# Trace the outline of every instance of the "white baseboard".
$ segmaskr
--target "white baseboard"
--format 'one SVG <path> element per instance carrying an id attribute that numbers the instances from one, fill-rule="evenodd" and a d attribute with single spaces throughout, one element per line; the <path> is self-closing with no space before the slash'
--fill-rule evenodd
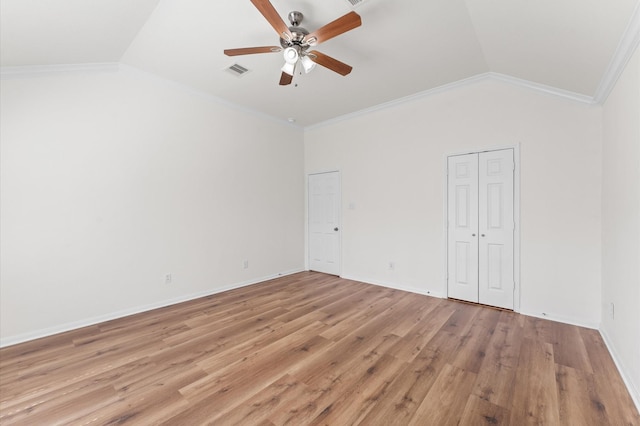
<path id="1" fill-rule="evenodd" d="M 377 280 L 373 279 L 358 277 L 359 276 L 342 275 L 341 278 L 364 283 L 399 290 L 423 295 L 430 296 L 438 298 L 445 298 L 446 296 L 440 292 L 413 287 L 401 285 L 397 283 Z"/>
<path id="2" fill-rule="evenodd" d="M 342 275 L 341 278 L 394 289 L 440 298 L 447 298 L 445 293 L 401 285 L 393 282 L 390 282 L 350 275 Z M 599 329 L 599 323 L 594 323 L 574 318 L 558 315 L 537 313 L 535 312 L 521 311 L 520 314 L 524 315 L 573 325 L 593 329 Z"/>
<path id="3" fill-rule="evenodd" d="M 616 349 L 608 335 L 602 326 L 600 326 L 599 331 L 618 370 L 639 412 L 640 410 L 640 383 L 634 383 L 632 379 L 625 373 L 627 370 L 617 353 Z"/>
<path id="4" fill-rule="evenodd" d="M 564 316 L 551 313 L 545 313 L 533 312 L 525 310 L 521 310 L 519 313 L 527 316 L 559 322 L 567 324 L 596 330 L 599 329 L 599 323 L 586 321 L 581 319 Z"/>
<path id="5" fill-rule="evenodd" d="M 36 331 L 8 337 L 0 339 L 0 348 L 9 346 L 65 332 L 136 314 L 200 298 L 255 284 L 304 271 L 304 269 L 295 269 L 259 278 L 232 284 L 213 290 L 190 294 L 171 299 L 118 311 L 98 316 L 41 329 Z"/>
<path id="6" fill-rule="evenodd" d="M 425 295 L 440 298 L 447 298 L 446 292 L 441 292 L 401 285 L 397 283 L 368 278 L 352 275 L 342 275 L 341 278 L 352 280 L 374 285 Z M 529 316 L 568 324 L 593 329 L 599 329 L 599 323 L 585 321 L 581 319 L 573 318 L 565 316 L 547 313 L 541 313 L 526 311 L 521 311 L 517 313 Z"/>

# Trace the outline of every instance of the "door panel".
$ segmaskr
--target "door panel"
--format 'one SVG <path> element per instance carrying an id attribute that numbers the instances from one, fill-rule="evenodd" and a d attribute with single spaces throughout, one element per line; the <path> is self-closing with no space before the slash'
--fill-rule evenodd
<path id="1" fill-rule="evenodd" d="M 513 309 L 514 275 L 514 239 L 514 162 L 512 149 L 478 153 L 479 169 L 479 263 L 479 303 Z"/>
<path id="2" fill-rule="evenodd" d="M 340 275 L 340 185 L 339 172 L 309 175 L 308 186 L 309 210 L 308 214 L 309 242 L 309 269 L 335 275 Z"/>
<path id="3" fill-rule="evenodd" d="M 478 217 L 477 154 L 449 157 L 448 162 L 448 278 L 448 297 L 464 300 L 478 302 L 478 250 L 477 235 Z"/>
<path id="4" fill-rule="evenodd" d="M 455 263 L 456 267 L 455 282 L 459 284 L 469 284 L 469 276 L 470 272 L 469 269 L 470 267 L 469 262 L 471 257 L 470 252 L 470 243 L 457 241 L 456 244 L 456 252 Z"/>
<path id="5" fill-rule="evenodd" d="M 501 290 L 504 286 L 504 280 L 502 275 L 503 267 L 503 245 L 492 244 L 488 244 L 487 250 L 488 250 L 487 256 L 488 268 L 488 285 L 489 289 Z"/>

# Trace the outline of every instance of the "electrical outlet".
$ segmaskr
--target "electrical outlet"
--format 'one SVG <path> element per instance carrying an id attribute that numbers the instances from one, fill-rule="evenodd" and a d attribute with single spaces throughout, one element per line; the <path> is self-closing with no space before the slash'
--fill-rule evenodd
<path id="1" fill-rule="evenodd" d="M 165 278 L 164 280 L 165 284 L 171 284 L 172 282 L 172 275 L 171 273 L 167 273 L 166 275 L 165 273 Z"/>
<path id="2" fill-rule="evenodd" d="M 244 261 L 243 259 L 242 265 L 242 269 L 248 269 L 249 267 L 249 261 L 245 259 Z"/>

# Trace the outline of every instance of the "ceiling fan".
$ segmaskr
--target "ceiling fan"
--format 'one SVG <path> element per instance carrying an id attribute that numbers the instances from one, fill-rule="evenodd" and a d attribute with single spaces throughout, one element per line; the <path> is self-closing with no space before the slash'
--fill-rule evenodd
<path id="1" fill-rule="evenodd" d="M 344 76 L 351 72 L 352 67 L 318 51 L 309 49 L 321 43 L 360 26 L 361 22 L 360 16 L 352 11 L 311 33 L 299 26 L 303 19 L 303 13 L 296 11 L 290 12 L 288 16 L 291 26 L 287 26 L 269 0 L 250 0 L 280 36 L 280 46 L 270 46 L 230 49 L 224 50 L 224 55 L 231 56 L 264 53 L 274 53 L 283 51 L 285 63 L 282 70 L 280 85 L 289 85 L 292 81 L 296 66 L 300 63 L 307 74 L 318 64 Z"/>

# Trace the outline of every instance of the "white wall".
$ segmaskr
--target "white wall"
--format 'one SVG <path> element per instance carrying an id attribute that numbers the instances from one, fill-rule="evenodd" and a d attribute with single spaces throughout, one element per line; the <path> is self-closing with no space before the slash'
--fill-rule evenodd
<path id="1" fill-rule="evenodd" d="M 443 216 L 444 190 L 444 160 L 447 154 L 500 146 L 521 144 L 521 312 L 594 327 L 600 323 L 601 263 L 601 107 L 586 105 L 494 81 L 481 81 L 469 86 L 429 96 L 346 120 L 310 129 L 305 132 L 305 167 L 307 173 L 335 169 L 342 171 L 343 209 L 342 276 L 443 296 L 447 294 L 444 279 L 445 250 Z M 395 271 L 388 271 L 388 261 L 395 261 Z"/>
<path id="2" fill-rule="evenodd" d="M 75 73 L 3 78 L 1 96 L 1 225 L 0 336 L 4 345 L 136 311 L 149 308 L 304 268 L 304 183 L 302 130 L 232 108 L 127 70 L 113 72 Z M 172 273 L 174 283 L 164 284 L 164 273 Z M 242 260 L 249 260 L 249 269 L 242 270 Z"/>
<path id="3" fill-rule="evenodd" d="M 604 106 L 603 133 L 603 197 L 602 210 L 603 224 L 602 297 L 603 309 L 602 332 L 623 373 L 637 405 L 640 406 L 640 53 L 637 49 Z M 613 319 L 610 311 L 611 302 L 615 305 Z"/>

